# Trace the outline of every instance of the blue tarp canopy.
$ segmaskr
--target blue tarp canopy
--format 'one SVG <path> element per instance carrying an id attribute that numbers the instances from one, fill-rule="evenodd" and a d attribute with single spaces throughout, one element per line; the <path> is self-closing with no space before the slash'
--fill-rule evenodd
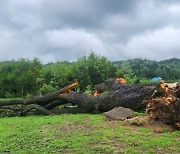
<path id="1" fill-rule="evenodd" d="M 156 82 L 162 80 L 162 78 L 160 77 L 155 77 L 151 79 L 151 81 Z"/>

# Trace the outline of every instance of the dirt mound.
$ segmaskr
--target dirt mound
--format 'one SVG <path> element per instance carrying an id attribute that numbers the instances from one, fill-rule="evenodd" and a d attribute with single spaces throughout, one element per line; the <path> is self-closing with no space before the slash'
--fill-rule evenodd
<path id="1" fill-rule="evenodd" d="M 148 116 L 136 116 L 138 117 L 134 117 L 129 119 L 124 120 L 124 125 L 126 125 L 127 127 L 127 125 L 134 128 L 140 127 L 149 128 L 147 129 L 152 130 L 156 133 L 162 133 L 166 131 L 170 132 L 174 130 L 174 127 L 172 127 L 169 125 L 162 123 L 164 122 L 154 120 L 152 119 Z"/>
<path id="2" fill-rule="evenodd" d="M 109 111 L 104 113 L 104 114 L 108 119 L 113 120 L 125 120 L 125 119 L 133 116 L 134 111 L 128 108 L 118 107 L 115 108 Z"/>

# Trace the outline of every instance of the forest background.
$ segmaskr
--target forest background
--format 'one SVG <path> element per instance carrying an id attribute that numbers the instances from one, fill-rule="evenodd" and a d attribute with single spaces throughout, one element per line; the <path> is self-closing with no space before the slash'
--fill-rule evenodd
<path id="1" fill-rule="evenodd" d="M 89 93 L 93 90 L 94 85 L 105 81 L 110 78 L 116 78 L 121 77 L 126 79 L 129 84 L 148 84 L 152 82 L 152 78 L 157 76 L 161 78 L 166 81 L 172 82 L 180 81 L 180 59 L 174 58 L 166 60 L 160 61 L 154 61 L 140 58 L 121 61 L 110 62 L 106 57 L 99 56 L 92 52 L 87 56 L 80 57 L 77 61 L 71 62 L 59 62 L 44 64 L 37 58 L 35 58 L 32 60 L 24 59 L 5 61 L 0 62 L 0 98 L 13 98 L 17 97 L 30 98 L 35 95 L 42 95 L 54 91 L 71 83 L 75 80 L 79 81 L 78 91 L 83 91 Z"/>

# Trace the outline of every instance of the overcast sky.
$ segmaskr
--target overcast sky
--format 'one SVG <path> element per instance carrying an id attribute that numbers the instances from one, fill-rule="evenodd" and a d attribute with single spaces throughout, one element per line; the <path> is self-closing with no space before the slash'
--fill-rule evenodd
<path id="1" fill-rule="evenodd" d="M 83 55 L 87 55 L 93 50 L 97 55 L 106 56 L 110 61 L 138 58 L 144 58 L 152 60 L 162 60 L 175 57 L 180 59 L 180 0 L 0 0 L 0 61 L 23 58 L 33 59 L 35 56 L 45 63 L 49 62 L 64 61 L 73 61 L 82 56 Z"/>

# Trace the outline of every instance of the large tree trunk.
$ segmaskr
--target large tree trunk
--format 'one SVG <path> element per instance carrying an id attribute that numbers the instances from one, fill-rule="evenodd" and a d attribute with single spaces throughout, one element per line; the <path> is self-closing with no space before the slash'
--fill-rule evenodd
<path id="1" fill-rule="evenodd" d="M 73 91 L 71 91 L 71 89 L 76 87 L 77 86 L 77 82 L 74 83 L 70 85 L 55 92 L 47 94 L 43 96 L 38 96 L 31 98 L 33 99 L 16 100 L 4 101 L 0 101 L 0 109 L 5 109 L 5 108 L 13 110 L 14 107 L 14 112 L 21 110 L 21 115 L 23 115 L 32 109 L 36 109 L 41 111 L 42 112 L 47 115 L 53 113 L 52 109 L 56 107 L 57 106 L 69 103 L 75 104 L 79 106 L 83 112 L 87 112 L 91 113 L 95 111 L 96 112 L 104 112 L 112 109 L 115 107 L 125 107 L 130 108 L 136 111 L 143 110 L 144 110 L 146 106 L 143 102 L 144 99 L 148 97 L 153 93 L 153 89 L 151 88 L 145 88 L 144 86 L 140 85 L 130 85 L 122 84 L 114 79 L 110 79 L 110 80 L 103 83 L 95 86 L 95 90 L 103 94 L 99 96 L 90 96 L 85 94 L 81 92 Z"/>
<path id="2" fill-rule="evenodd" d="M 135 85 L 131 86 L 127 85 L 126 86 L 122 85 L 122 86 L 120 89 L 113 91 L 108 92 L 106 95 L 98 96 L 89 96 L 75 91 L 71 91 L 63 96 L 64 95 L 60 96 L 60 97 L 67 100 L 69 102 L 73 102 L 73 103 L 78 105 L 82 108 L 86 110 L 87 112 L 91 112 L 94 110 L 96 110 L 100 112 L 104 112 L 112 109 L 115 107 L 125 107 L 130 108 L 136 111 L 143 110 L 145 109 L 146 105 L 147 104 L 143 103 L 143 100 L 151 95 L 153 91 L 153 89 L 147 89 L 140 85 Z"/>

